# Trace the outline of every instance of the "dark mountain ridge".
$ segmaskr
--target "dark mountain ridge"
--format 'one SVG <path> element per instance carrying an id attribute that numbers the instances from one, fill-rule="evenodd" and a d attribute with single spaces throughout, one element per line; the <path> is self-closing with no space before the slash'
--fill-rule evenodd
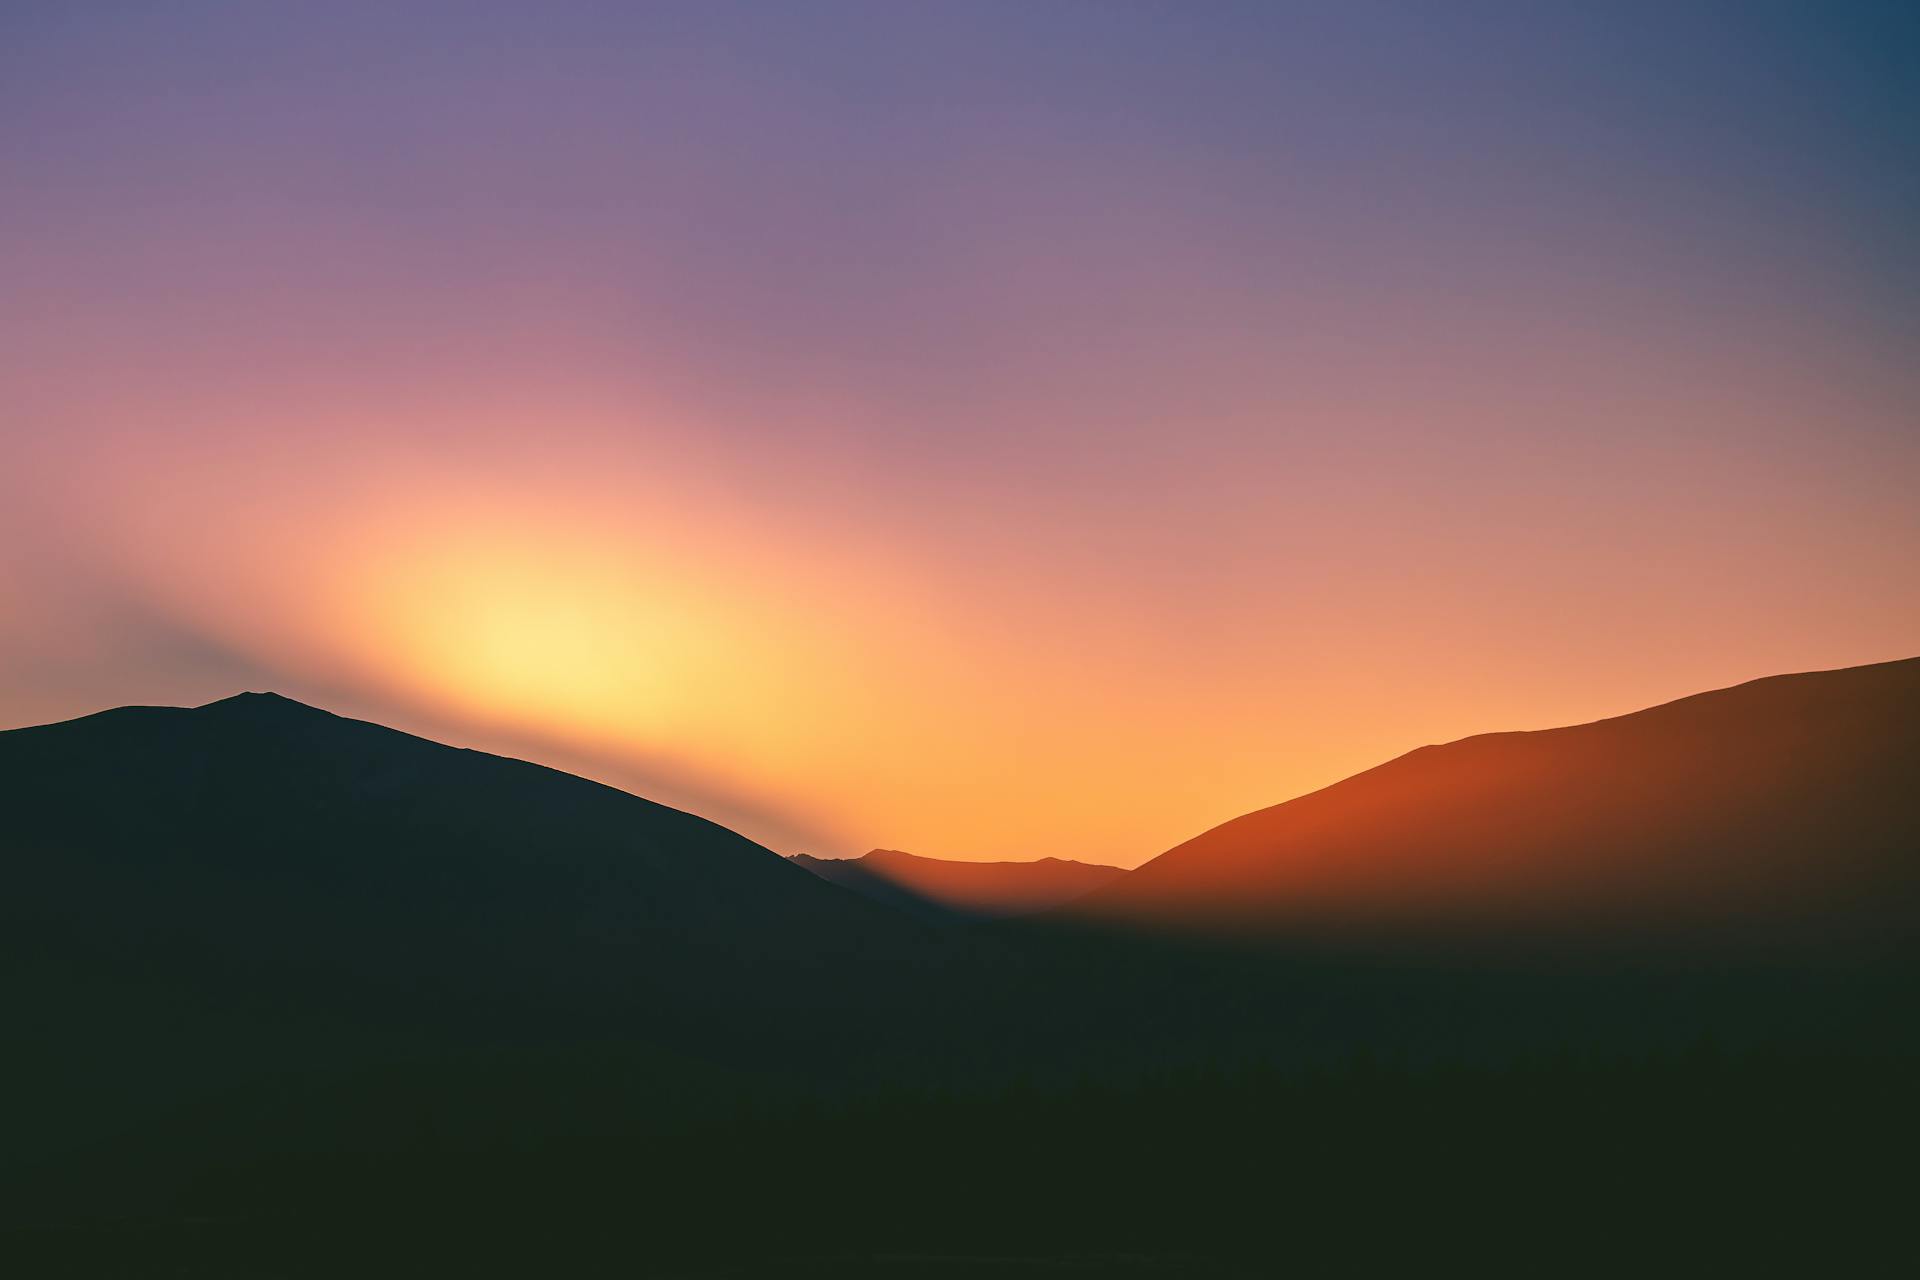
<path id="1" fill-rule="evenodd" d="M 810 986 L 809 1006 L 874 996 L 888 971 L 941 965 L 952 942 L 806 874 L 771 852 L 707 820 L 539 765 L 447 746 L 266 694 L 245 694 L 197 708 L 127 707 L 68 722 L 0 733 L 0 837 L 11 883 L 1 912 L 15 948 L 52 947 L 78 965 L 180 973 L 213 985 L 275 982 L 354 990 L 447 1013 L 466 1001 L 494 1016 L 516 999 L 550 1014 L 741 1008 L 773 1016 L 795 1004 L 791 983 Z"/>
<path id="2" fill-rule="evenodd" d="M 573 1274 L 948 1274 L 946 1251 L 1068 1259 L 1139 1249 L 1173 1259 L 1153 1274 L 1204 1274 L 1188 1254 L 1226 1253 L 1334 1274 L 1428 1264 L 1442 1231 L 1527 1233 L 1532 1264 L 1619 1234 L 1636 1263 L 1672 1252 L 1648 1206 L 1673 1206 L 1717 1262 L 1760 1224 L 1803 1221 L 1824 1195 L 1851 1225 L 1892 1159 L 1911 1149 L 1911 968 L 1732 967 L 1470 963 L 1215 945 L 1243 917 L 1196 911 L 1173 937 L 1158 913 L 1062 912 L 988 922 L 917 920 L 844 890 L 709 822 L 554 770 L 442 745 L 259 694 L 195 708 L 132 708 L 0 735 L 0 994 L 13 1026 L 0 1165 L 0 1255 L 31 1238 L 54 1256 L 33 1274 L 396 1274 L 553 1272 Z M 1778 849 L 1818 831 L 1849 915 L 1871 899 L 1898 920 L 1913 723 L 1902 674 L 1788 684 L 1731 744 L 1720 712 L 1658 723 L 1652 774 L 1620 765 L 1615 747 L 1515 768 L 1506 746 L 1581 732 L 1493 736 L 1490 772 L 1434 747 L 1342 784 L 1357 833 L 1431 834 L 1436 857 L 1480 849 L 1467 817 L 1490 805 L 1527 833 L 1625 830 L 1599 805 L 1570 828 L 1551 798 L 1587 767 L 1621 799 L 1710 796 L 1757 805 Z M 1218 887 L 1256 904 L 1261 937 L 1300 941 L 1294 882 L 1267 866 L 1274 810 L 1243 821 L 1249 865 L 1222 854 Z M 1653 808 L 1641 843 L 1666 853 L 1729 827 L 1721 804 Z M 1390 1268 L 1359 1265 L 1356 1241 L 1413 1253 Z M 863 1269 L 859 1251 L 927 1259 L 903 1272 Z M 1087 902 L 1155 883 L 1162 872 L 1121 875 Z M 1711 864 L 1741 884 L 1739 859 Z"/>

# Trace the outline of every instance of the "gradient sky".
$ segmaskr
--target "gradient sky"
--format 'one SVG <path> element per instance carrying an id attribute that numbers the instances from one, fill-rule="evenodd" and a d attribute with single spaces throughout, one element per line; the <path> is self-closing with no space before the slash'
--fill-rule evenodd
<path id="1" fill-rule="evenodd" d="M 193 703 L 261 687 L 434 736 L 542 759 L 714 817 L 782 851 L 1141 861 L 1202 829 L 1435 740 L 1590 719 L 1755 676 L 1920 654 L 1920 7 L 1909 4 L 877 3 L 8 3 L 0 7 L 0 725 L 34 724 L 128 702 Z"/>

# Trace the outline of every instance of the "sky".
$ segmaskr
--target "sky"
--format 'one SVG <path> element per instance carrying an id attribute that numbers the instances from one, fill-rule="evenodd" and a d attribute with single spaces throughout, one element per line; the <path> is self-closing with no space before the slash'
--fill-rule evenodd
<path id="1" fill-rule="evenodd" d="M 715 818 L 782 852 L 850 857 L 876 845 L 968 859 L 1067 857 L 1134 865 L 1206 828 L 1434 741 L 1588 720 L 1763 675 L 1920 655 L 1920 7 L 1837 3 L 725 3 L 7 3 L 0 21 L 0 728 L 263 688 L 437 738 L 549 762 Z"/>

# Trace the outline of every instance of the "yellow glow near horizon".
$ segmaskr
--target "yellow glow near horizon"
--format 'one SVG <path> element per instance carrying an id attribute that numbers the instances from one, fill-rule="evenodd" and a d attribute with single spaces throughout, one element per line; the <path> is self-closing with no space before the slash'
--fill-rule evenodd
<path id="1" fill-rule="evenodd" d="M 556 563 L 523 547 L 481 546 L 438 557 L 397 561 L 382 575 L 361 583 L 366 616 L 377 619 L 400 682 L 433 700 L 510 719 L 552 723 L 602 736 L 639 732 L 670 720 L 677 691 L 684 691 L 706 651 L 686 604 L 597 567 Z"/>
<path id="2" fill-rule="evenodd" d="M 1416 745 L 1482 731 L 1586 720 L 1798 663 L 1787 653 L 1708 670 L 1681 653 L 1603 680 L 1591 660 L 1576 681 L 1561 667 L 1487 669 L 1481 640 L 1550 619 L 1531 597 L 1459 600 L 1417 581 L 1383 595 L 1304 560 L 1275 562 L 1289 589 L 1258 589 L 1195 565 L 1118 564 L 1097 554 L 1036 568 L 1025 545 L 977 540 L 933 574 L 904 541 L 847 542 L 821 521 L 781 520 L 682 471 L 667 499 L 623 483 L 617 454 L 602 469 L 574 460 L 571 485 L 498 483 L 527 467 L 503 453 L 456 477 L 401 457 L 380 468 L 376 485 L 314 471 L 307 505 L 242 511 L 197 504 L 167 513 L 211 516 L 129 524 L 119 536 L 125 578 L 143 582 L 181 626 L 324 700 L 344 690 L 356 714 L 580 771 L 724 822 L 783 851 L 849 855 L 879 844 L 947 858 L 1066 857 L 1134 864 L 1213 824 L 1360 770 Z M 1386 642 L 1418 618 L 1422 647 L 1412 655 Z M 1164 603 L 1159 613 L 1113 608 L 1148 588 Z M 209 493 L 238 488 L 212 466 L 193 473 Z M 1590 627 L 1577 640 L 1592 657 L 1610 650 L 1608 634 Z M 180 700 L 234 691 L 213 683 Z M 1509 557 L 1524 568 L 1537 558 L 1531 547 Z"/>

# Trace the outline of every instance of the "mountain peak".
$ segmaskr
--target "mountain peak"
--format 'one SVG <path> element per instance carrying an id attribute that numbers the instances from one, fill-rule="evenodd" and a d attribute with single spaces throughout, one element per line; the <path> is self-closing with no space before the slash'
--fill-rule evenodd
<path id="1" fill-rule="evenodd" d="M 332 714 L 272 691 L 245 691 L 240 693 L 202 705 L 195 710 L 278 716 L 326 716 Z"/>

